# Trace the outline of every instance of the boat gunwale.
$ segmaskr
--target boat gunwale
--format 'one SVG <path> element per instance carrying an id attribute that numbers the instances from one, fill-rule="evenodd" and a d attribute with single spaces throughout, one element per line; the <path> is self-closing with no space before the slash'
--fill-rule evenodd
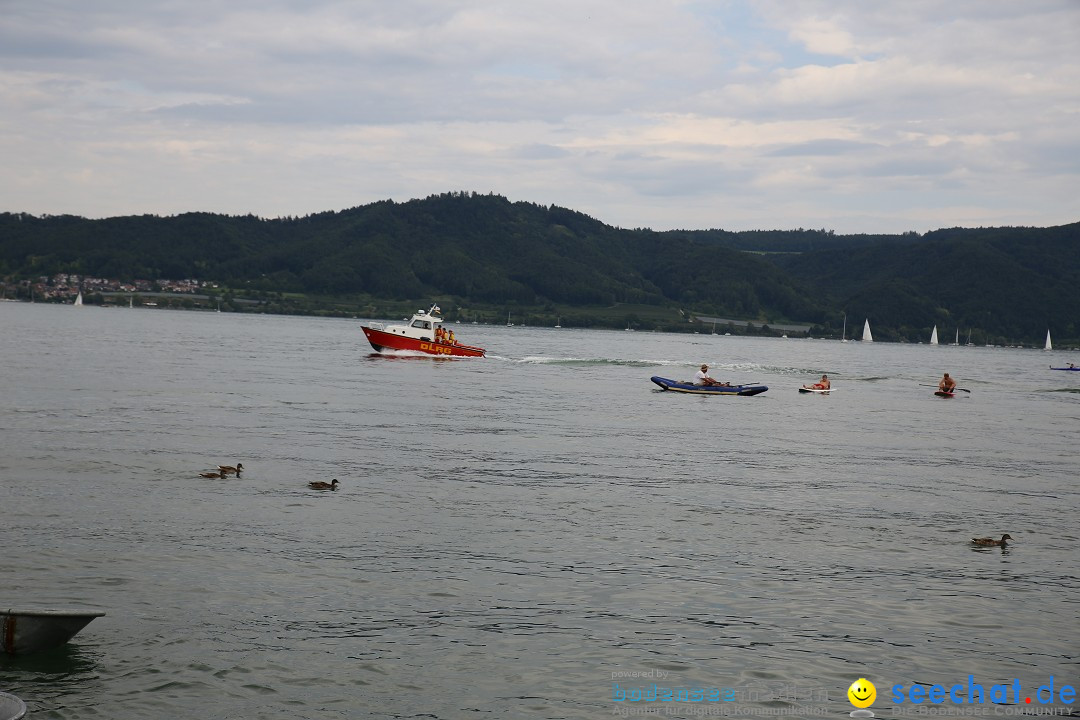
<path id="1" fill-rule="evenodd" d="M 88 617 L 92 618 L 101 617 L 106 615 L 106 611 L 97 609 L 78 609 L 74 608 L 62 609 L 47 609 L 45 608 L 37 609 L 15 608 L 0 609 L 0 616 L 13 615 L 31 617 L 76 618 L 83 618 Z"/>

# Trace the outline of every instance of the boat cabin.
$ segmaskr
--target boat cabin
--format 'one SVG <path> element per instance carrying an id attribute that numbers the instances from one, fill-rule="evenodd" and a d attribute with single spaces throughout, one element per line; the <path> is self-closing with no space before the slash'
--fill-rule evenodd
<path id="1" fill-rule="evenodd" d="M 441 311 L 437 305 L 433 305 L 428 311 L 420 310 L 413 314 L 407 325 L 389 325 L 385 328 L 385 332 L 425 341 L 434 341 L 436 337 L 436 329 L 441 326 L 443 320 L 440 315 Z"/>

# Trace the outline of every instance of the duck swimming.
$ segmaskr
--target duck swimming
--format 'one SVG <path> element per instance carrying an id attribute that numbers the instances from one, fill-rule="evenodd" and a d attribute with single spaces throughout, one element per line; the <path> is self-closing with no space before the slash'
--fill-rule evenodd
<path id="1" fill-rule="evenodd" d="M 320 490 L 336 490 L 339 483 L 338 479 L 334 479 L 329 483 L 322 481 L 314 481 L 309 483 L 309 488 Z"/>
<path id="2" fill-rule="evenodd" d="M 239 476 L 243 470 L 243 464 L 238 462 L 236 466 L 218 466 L 220 472 L 224 474 L 235 474 Z"/>
<path id="3" fill-rule="evenodd" d="M 223 471 L 219 472 L 208 472 L 200 473 L 200 477 L 218 479 L 222 479 L 227 477 L 227 473 Z"/>
<path id="4" fill-rule="evenodd" d="M 1013 540 L 1010 534 L 1003 534 L 1000 540 L 996 540 L 990 537 L 978 538 L 972 538 L 972 543 L 979 546 L 998 546 L 1003 548 L 1007 546 L 1007 540 Z"/>

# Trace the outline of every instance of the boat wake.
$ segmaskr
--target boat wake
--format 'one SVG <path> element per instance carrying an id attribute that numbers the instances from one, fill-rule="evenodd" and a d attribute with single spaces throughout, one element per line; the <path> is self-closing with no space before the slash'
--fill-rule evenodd
<path id="1" fill-rule="evenodd" d="M 600 358 L 549 357 L 542 356 L 527 356 L 516 361 L 526 364 L 555 365 L 559 366 L 580 367 L 611 366 L 636 367 L 687 367 L 687 363 L 682 361 L 635 359 Z"/>
<path id="2" fill-rule="evenodd" d="M 718 364 L 712 367 L 728 369 L 742 370 L 779 375 L 799 376 L 812 375 L 820 375 L 824 369 L 820 366 L 803 367 L 785 366 L 773 366 L 747 363 L 730 365 Z M 834 372 L 830 372 L 830 374 L 839 374 Z"/>
<path id="3" fill-rule="evenodd" d="M 380 351 L 369 353 L 365 356 L 369 359 L 379 359 L 383 360 L 392 359 L 406 359 L 445 360 L 470 359 L 459 356 L 441 355 L 434 355 L 424 352 L 409 350 L 384 348 Z"/>

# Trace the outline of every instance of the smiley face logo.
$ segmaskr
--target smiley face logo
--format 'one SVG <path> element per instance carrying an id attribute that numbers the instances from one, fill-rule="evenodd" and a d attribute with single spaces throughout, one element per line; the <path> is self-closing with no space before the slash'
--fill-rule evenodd
<path id="1" fill-rule="evenodd" d="M 848 697 L 853 706 L 857 708 L 866 708 L 872 705 L 876 697 L 876 687 L 870 682 L 864 678 L 861 678 L 852 683 L 848 690 Z"/>

